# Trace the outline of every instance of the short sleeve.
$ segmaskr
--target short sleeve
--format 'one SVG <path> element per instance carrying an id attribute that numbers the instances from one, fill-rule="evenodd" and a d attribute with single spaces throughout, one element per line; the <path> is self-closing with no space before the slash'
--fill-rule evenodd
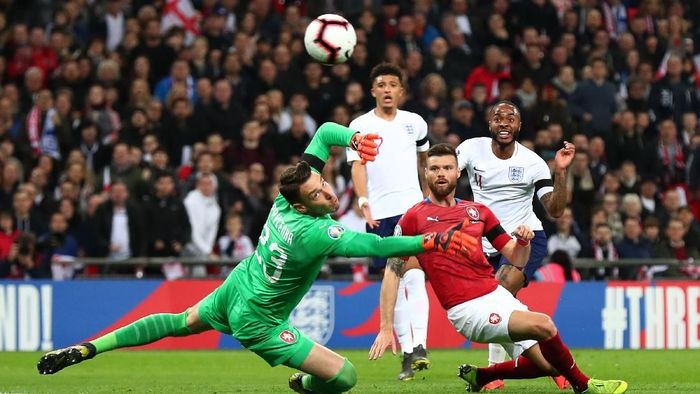
<path id="1" fill-rule="evenodd" d="M 417 227 L 416 224 L 415 215 L 411 209 L 403 215 L 395 227 L 393 235 L 397 236 L 403 235 L 407 236 L 414 235 L 418 235 Z"/>
<path id="2" fill-rule="evenodd" d="M 456 148 L 456 152 L 458 161 L 458 167 L 461 171 L 468 166 L 468 158 L 469 140 L 465 140 Z"/>
<path id="3" fill-rule="evenodd" d="M 484 222 L 484 235 L 493 246 L 499 251 L 512 239 L 510 235 L 506 233 L 506 232 L 501 225 L 499 220 L 495 215 L 488 207 L 481 205 L 479 210 L 480 210 L 482 219 Z"/>
<path id="4" fill-rule="evenodd" d="M 546 163 L 539 156 L 534 168 L 533 183 L 535 187 L 535 193 L 539 200 L 543 196 L 548 193 L 553 192 L 553 182 L 551 176 L 550 170 Z"/>
<path id="5" fill-rule="evenodd" d="M 351 163 L 355 161 L 359 161 L 360 159 L 358 153 L 354 150 L 348 147 L 347 149 L 346 147 L 346 159 L 347 163 Z M 356 130 L 362 134 L 364 134 L 364 132 L 360 129 L 358 129 L 359 126 L 357 120 L 353 120 L 349 125 L 348 128 L 352 130 Z"/>
<path id="6" fill-rule="evenodd" d="M 416 115 L 417 120 L 416 125 L 418 129 L 416 135 L 416 148 L 417 152 L 425 152 L 429 149 L 430 145 L 428 137 L 428 127 L 426 122 L 420 115 Z"/>

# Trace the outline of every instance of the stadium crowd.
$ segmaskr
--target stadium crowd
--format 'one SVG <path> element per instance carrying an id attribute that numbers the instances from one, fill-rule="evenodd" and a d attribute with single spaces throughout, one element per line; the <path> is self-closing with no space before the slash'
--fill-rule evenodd
<path id="1" fill-rule="evenodd" d="M 238 261 L 251 254 L 277 189 L 279 173 L 297 160 L 319 124 L 330 120 L 347 126 L 353 118 L 374 108 L 368 71 L 381 60 L 399 64 L 407 75 L 404 109 L 418 113 L 428 122 L 431 143 L 448 142 L 455 146 L 468 137 L 489 136 L 484 114 L 495 100 L 511 100 L 522 110 L 523 124 L 519 140 L 551 163 L 563 140 L 572 141 L 578 149 L 569 175 L 570 207 L 557 221 L 543 217 L 552 261 L 570 268 L 572 259 L 674 258 L 687 263 L 672 269 L 662 266 L 597 269 L 565 276 L 569 279 L 635 279 L 665 275 L 698 278 L 700 273 L 691 261 L 700 259 L 700 137 L 698 119 L 700 112 L 700 2 L 673 0 L 478 0 L 356 1 L 213 0 L 187 1 L 66 0 L 59 1 L 0 1 L 0 278 L 67 278 L 114 273 L 176 277 L 183 273 L 181 266 L 107 268 L 71 264 L 76 257 L 106 257 L 117 260 L 143 256 L 179 256 Z M 344 14 L 355 26 L 358 42 L 350 62 L 329 67 L 310 60 L 304 49 L 303 34 L 310 17 L 329 12 Z M 353 198 L 349 169 L 342 150 L 334 151 L 325 175 L 344 202 L 338 217 L 346 226 L 364 230 L 364 222 Z M 224 275 L 230 267 L 194 266 L 193 275 Z M 463 180 L 458 194 L 469 198 L 468 182 Z M 539 277 L 546 280 L 552 273 L 547 269 Z"/>

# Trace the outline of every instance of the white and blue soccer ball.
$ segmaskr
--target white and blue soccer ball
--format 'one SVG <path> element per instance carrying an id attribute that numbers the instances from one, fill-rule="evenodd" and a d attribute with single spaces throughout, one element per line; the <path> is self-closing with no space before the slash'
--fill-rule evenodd
<path id="1" fill-rule="evenodd" d="M 337 64 L 346 62 L 351 56 L 357 41 L 356 33 L 351 23 L 347 21 L 344 17 L 334 14 L 324 14 L 313 20 L 308 26 L 305 32 L 304 41 L 306 50 L 311 57 L 320 62 L 326 64 Z"/>

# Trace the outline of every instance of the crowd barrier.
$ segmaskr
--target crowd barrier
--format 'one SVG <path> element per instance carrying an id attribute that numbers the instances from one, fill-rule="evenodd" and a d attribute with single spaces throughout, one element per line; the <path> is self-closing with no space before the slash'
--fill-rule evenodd
<path id="1" fill-rule="evenodd" d="M 195 303 L 219 285 L 220 280 L 192 280 L 170 281 L 142 280 L 83 280 L 68 282 L 32 281 L 0 281 L 0 351 L 31 351 L 52 349 L 91 339 L 148 314 L 160 312 L 178 312 Z M 636 349 L 671 349 L 700 348 L 700 282 L 682 281 L 660 281 L 656 282 L 588 282 L 568 284 L 533 283 L 520 294 L 520 299 L 532 309 L 552 316 L 566 342 L 573 348 Z M 290 317 L 292 323 L 315 340 L 332 348 L 369 348 L 379 327 L 378 299 L 380 284 L 376 282 L 354 283 L 350 282 L 318 281 Z M 470 343 L 454 330 L 429 286 L 430 312 L 428 346 L 432 348 L 459 348 L 484 346 Z M 171 338 L 143 347 L 149 349 L 228 349 L 241 347 L 232 337 L 214 331 L 185 338 Z"/>

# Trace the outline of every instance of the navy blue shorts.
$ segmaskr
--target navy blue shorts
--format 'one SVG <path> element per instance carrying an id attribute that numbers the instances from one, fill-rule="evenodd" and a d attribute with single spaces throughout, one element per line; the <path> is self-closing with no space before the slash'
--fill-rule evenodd
<path id="1" fill-rule="evenodd" d="M 535 273 L 542 265 L 544 260 L 547 255 L 547 238 L 545 233 L 542 229 L 538 231 L 534 231 L 535 236 L 531 241 L 531 251 L 529 259 L 523 271 L 525 278 L 525 285 L 526 287 L 530 279 L 534 278 Z M 500 254 L 500 253 L 488 258 L 489 263 L 493 266 L 495 273 L 503 264 L 508 264 L 508 260 Z"/>
<path id="2" fill-rule="evenodd" d="M 366 223 L 366 232 L 371 233 L 378 235 L 383 238 L 388 236 L 392 236 L 394 232 L 396 226 L 403 215 L 396 215 L 398 216 L 390 217 L 378 220 L 379 226 L 372 229 Z M 383 258 L 375 257 L 373 260 L 373 267 L 380 269 L 385 267 L 387 259 Z"/>

